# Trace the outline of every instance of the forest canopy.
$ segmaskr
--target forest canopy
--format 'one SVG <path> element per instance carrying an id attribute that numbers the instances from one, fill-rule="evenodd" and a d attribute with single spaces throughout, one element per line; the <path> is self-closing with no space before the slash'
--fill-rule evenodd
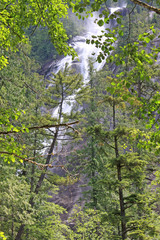
<path id="1" fill-rule="evenodd" d="M 160 192 L 159 188 L 160 178 L 159 164 L 160 144 L 160 132 L 159 127 L 160 117 L 159 54 L 160 48 L 159 27 L 160 1 L 120 0 L 84 0 L 80 1 L 60 0 L 26 0 L 10 1 L 2 0 L 0 6 L 0 120 L 0 240 L 13 239 L 17 240 L 34 239 L 54 240 L 61 239 L 88 239 L 155 240 L 160 239 Z M 96 25 L 102 29 L 99 35 L 93 34 L 91 38 L 86 39 L 86 44 L 93 45 L 100 50 L 96 60 L 98 64 L 106 61 L 101 71 L 97 71 L 94 58 L 88 58 L 88 77 L 87 81 L 77 70 L 78 63 L 77 54 L 70 44 L 74 36 L 84 33 L 85 24 L 81 22 L 91 18 L 97 11 Z M 48 59 L 62 58 L 69 55 L 74 59 L 72 68 L 67 64 L 57 72 L 51 72 L 50 68 L 45 76 L 39 74 L 43 63 Z M 79 40 L 82 45 L 85 40 Z"/>
<path id="2" fill-rule="evenodd" d="M 72 52 L 71 47 L 70 49 L 66 42 L 68 38 L 61 22 L 60 19 L 67 16 L 68 8 L 67 2 L 59 0 L 45 1 L 13 1 L 4 1 L 6 0 L 0 2 L 0 14 L 1 28 L 0 32 L 1 40 L 0 38 L 1 56 L 1 68 L 8 63 L 8 51 L 16 51 L 22 47 L 22 46 L 28 42 L 28 35 L 27 37 L 24 31 L 30 27 L 33 27 L 30 35 L 34 34 L 38 26 L 47 26 L 53 45 L 58 49 L 59 53 L 67 54 Z"/>

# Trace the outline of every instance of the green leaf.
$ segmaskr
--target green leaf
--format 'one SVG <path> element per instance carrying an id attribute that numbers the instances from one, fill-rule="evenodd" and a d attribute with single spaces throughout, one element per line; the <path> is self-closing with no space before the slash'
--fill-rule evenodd
<path id="1" fill-rule="evenodd" d="M 79 13 L 81 13 L 85 10 L 83 8 L 79 8 Z"/>
<path id="2" fill-rule="evenodd" d="M 147 44 L 148 43 L 150 42 L 150 38 L 149 37 L 145 37 L 144 40 Z"/>
<path id="3" fill-rule="evenodd" d="M 104 25 L 104 21 L 102 20 L 100 20 L 96 23 L 100 26 L 103 26 Z"/>
<path id="4" fill-rule="evenodd" d="M 128 87 L 129 89 L 131 85 L 128 81 L 126 84 L 127 89 Z"/>
<path id="5" fill-rule="evenodd" d="M 122 30 L 118 30 L 120 31 L 118 32 L 120 36 L 123 36 L 124 34 Z"/>
<path id="6" fill-rule="evenodd" d="M 118 24 L 121 24 L 121 18 L 117 18 L 116 20 Z"/>
<path id="7" fill-rule="evenodd" d="M 13 156 L 11 156 L 10 159 L 12 162 L 15 162 L 15 157 Z"/>

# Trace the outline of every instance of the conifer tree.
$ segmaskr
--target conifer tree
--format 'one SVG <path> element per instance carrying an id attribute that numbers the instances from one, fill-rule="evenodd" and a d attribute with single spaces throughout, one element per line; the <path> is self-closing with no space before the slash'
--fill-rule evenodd
<path id="1" fill-rule="evenodd" d="M 84 91 L 82 77 L 78 74 L 75 75 L 71 69 L 70 71 L 66 65 L 64 70 L 56 74 L 48 80 L 48 86 L 45 94 L 40 94 L 44 97 L 42 98 L 46 103 L 45 108 L 47 112 L 47 106 L 51 110 L 51 106 L 53 110 L 53 116 L 49 117 L 50 116 L 43 114 L 42 117 L 40 113 L 41 105 L 41 98 L 37 97 L 35 100 L 35 106 L 33 103 L 35 111 L 31 118 L 31 123 L 35 125 L 35 121 L 39 121 L 39 124 L 42 124 L 48 116 L 48 124 L 52 126 L 51 122 L 55 121 L 54 122 L 57 127 L 49 129 L 47 132 L 43 130 L 34 130 L 34 133 L 30 132 L 27 137 L 32 145 L 30 144 L 29 150 L 29 155 L 33 154 L 33 161 L 37 161 L 42 163 L 46 166 L 43 170 L 39 171 L 36 169 L 35 165 L 32 166 L 30 173 L 27 174 L 30 180 L 31 187 L 31 196 L 29 202 L 32 208 L 35 209 L 37 208 L 37 197 L 43 194 L 44 188 L 47 192 L 46 184 L 48 180 L 47 173 L 48 168 L 47 167 L 53 159 L 53 168 L 56 164 L 54 154 L 59 155 L 59 146 L 61 149 L 63 142 L 63 138 L 68 131 L 69 135 L 75 129 L 71 126 L 68 126 L 68 129 L 65 133 L 65 128 L 60 126 L 65 122 L 69 123 L 70 121 L 77 120 L 76 115 L 69 109 L 70 99 L 77 102 L 79 98 L 81 98 Z M 22 235 L 23 234 L 27 233 L 29 226 L 24 223 L 22 223 L 18 231 L 15 239 L 21 239 Z M 44 139 L 48 146 L 43 157 L 41 153 L 41 147 L 43 147 L 43 143 Z M 61 141 L 57 142 L 60 137 Z M 63 163 L 59 165 L 63 167 Z M 67 111 L 65 108 L 67 105 Z M 26 169 L 28 172 L 28 166 Z"/>

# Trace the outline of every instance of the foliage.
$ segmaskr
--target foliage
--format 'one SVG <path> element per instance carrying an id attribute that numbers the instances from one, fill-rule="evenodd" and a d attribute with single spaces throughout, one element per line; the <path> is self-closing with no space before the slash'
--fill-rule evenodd
<path id="1" fill-rule="evenodd" d="M 3 0 L 0 5 L 1 12 L 0 17 L 1 21 L 0 42 L 1 49 L 0 66 L 1 70 L 8 62 L 8 53 L 11 49 L 11 51 L 16 51 L 20 48 L 22 43 L 27 43 L 28 39 L 25 34 L 25 29 L 30 28 L 28 27 L 34 26 L 33 33 L 39 25 L 48 27 L 49 32 L 52 41 L 54 45 L 59 51 L 61 53 L 67 54 L 68 53 L 74 53 L 69 46 L 65 43 L 68 38 L 66 34 L 62 24 L 59 19 L 67 15 L 67 6 L 66 2 L 54 0 L 50 2 L 51 1 L 43 1 L 35 2 L 31 0 L 26 1 L 25 3 L 21 0 L 17 2 L 17 1 L 12 0 L 8 2 L 8 1 Z"/>
<path id="2" fill-rule="evenodd" d="M 30 192 L 30 185 L 27 181 L 26 176 L 21 176 L 21 172 L 22 171 L 18 170 L 15 176 L 15 166 L 11 167 L 1 165 L 1 190 L 0 199 L 1 203 L 0 216 L 1 221 L 0 226 L 7 235 L 9 240 L 15 238 L 18 229 L 22 223 L 26 225 L 26 230 L 24 230 L 24 238 L 26 234 L 27 235 L 32 237 L 32 239 L 37 239 L 41 238 L 46 239 L 56 239 L 58 236 L 62 239 L 67 239 L 63 236 L 70 233 L 69 228 L 63 224 L 60 219 L 59 215 L 63 213 L 64 209 L 53 203 L 46 202 L 49 197 L 47 193 L 43 193 L 46 191 L 46 187 L 52 187 L 52 191 L 55 192 L 53 185 L 52 186 L 47 184 L 40 194 L 34 198 L 36 202 L 34 208 L 31 204 L 30 199 L 35 194 Z M 10 171 L 10 175 L 8 174 Z"/>
<path id="3" fill-rule="evenodd" d="M 51 59 L 55 59 L 58 54 L 53 44 L 49 35 L 48 34 L 48 29 L 45 27 L 39 27 L 36 31 L 34 35 L 30 36 L 30 40 L 32 48 L 31 49 L 31 57 L 33 57 L 38 62 L 41 64 L 43 64 Z M 33 28 L 31 28 L 28 32 L 27 30 L 27 35 L 30 35 L 33 30 Z"/>
<path id="4" fill-rule="evenodd" d="M 91 209 L 87 209 L 83 211 L 79 208 L 75 208 L 73 212 L 71 218 L 70 216 L 69 222 L 74 223 L 74 227 L 75 235 L 76 239 L 85 239 L 87 240 L 92 239 L 96 240 L 97 239 L 101 239 L 101 240 L 114 237 L 113 236 L 113 228 L 106 222 L 107 221 L 103 222 L 103 214 L 102 212 Z"/>
<path id="5" fill-rule="evenodd" d="M 6 240 L 8 238 L 5 237 L 3 232 L 0 232 L 0 237 L 2 240 Z"/>
<path id="6" fill-rule="evenodd" d="M 7 133 L 11 131 L 18 132 L 22 129 L 21 128 L 14 126 L 13 122 L 14 120 L 14 124 L 18 118 L 20 114 L 19 110 L 14 112 L 14 111 L 10 109 L 7 110 L 3 108 L 1 108 L 1 112 L 3 112 L 3 115 L 1 115 L 0 123 L 1 125 L 1 135 L 0 139 L 1 143 L 1 153 L 0 151 L 1 156 L 4 160 L 5 161 L 9 163 L 11 162 L 15 162 L 16 155 L 19 156 L 25 147 L 24 145 L 19 145 L 15 140 L 13 136 L 9 134 L 5 135 L 5 133 Z M 23 130 L 23 132 L 28 131 L 28 129 L 24 127 Z M 20 160 L 21 162 L 23 161 L 21 160 Z"/>
<path id="7" fill-rule="evenodd" d="M 30 27 L 26 32 L 26 35 L 29 37 L 32 48 L 31 47 L 31 52 L 30 56 L 32 57 L 41 64 L 43 65 L 45 63 L 50 60 L 56 59 L 57 58 L 59 53 L 57 52 L 50 36 L 48 33 L 48 29 L 47 27 L 39 26 L 36 30 L 34 34 L 32 34 L 34 27 Z M 77 21 L 77 20 L 73 13 L 69 12 L 69 13 L 68 17 L 64 18 L 61 19 L 62 22 L 64 26 L 68 38 L 67 42 L 69 42 L 73 37 L 81 34 L 84 30 L 83 26 L 83 22 Z"/>
<path id="8" fill-rule="evenodd" d="M 130 0 L 128 15 L 122 17 L 118 11 L 110 15 L 104 0 L 96 1 L 40 1 L 36 2 L 29 0 L 25 2 L 13 0 L 9 2 L 3 0 L 0 4 L 0 20 L 1 24 L 0 35 L 1 56 L 0 61 L 0 97 L 0 106 L 1 110 L 0 123 L 1 164 L 0 169 L 1 190 L 0 197 L 1 204 L 0 215 L 1 239 L 5 239 L 5 235 L 10 239 L 94 239 L 159 239 L 159 177 L 158 159 L 160 150 L 159 143 L 159 104 L 160 100 L 159 91 L 159 68 L 156 62 L 160 50 L 155 44 L 158 38 L 158 21 L 155 17 L 151 20 L 146 10 L 137 9 L 131 2 L 141 5 L 146 9 L 152 10 L 158 13 L 158 9 L 148 5 L 144 1 Z M 99 36 L 94 36 L 86 42 L 102 49 L 97 59 L 99 63 L 108 56 L 104 70 L 97 74 L 90 63 L 90 79 L 88 86 L 84 86 L 81 76 L 65 66 L 64 69 L 53 75 L 47 80 L 40 77 L 37 73 L 37 65 L 34 60 L 29 57 L 31 47 L 35 48 L 37 39 L 42 42 L 45 38 L 48 44 L 48 52 L 44 57 L 43 61 L 51 50 L 46 32 L 48 29 L 52 43 L 61 53 L 74 55 L 74 51 L 65 43 L 69 38 L 63 28 L 63 24 L 69 20 L 59 20 L 67 15 L 68 7 L 67 2 L 78 17 L 84 19 L 84 12 L 92 16 L 92 12 L 101 9 L 97 22 L 98 26 L 106 26 L 106 30 Z M 57 189 L 53 184 L 60 185 L 68 184 L 70 175 L 63 177 L 53 173 L 50 178 L 46 165 L 53 161 L 56 165 L 56 157 L 53 153 L 59 149 L 63 150 L 63 144 L 59 145 L 58 138 L 65 141 L 64 136 L 71 140 L 74 135 L 72 131 L 77 134 L 76 148 L 72 150 L 72 169 L 76 164 L 76 170 L 80 171 L 85 178 L 88 191 L 85 197 L 85 208 L 81 210 L 74 210 L 70 221 L 73 225 L 73 232 L 66 224 L 61 221 L 60 215 L 64 213 L 63 208 L 51 202 L 48 195 L 49 191 L 55 193 Z M 77 119 L 80 115 L 84 117 L 78 130 L 82 133 L 81 138 L 77 129 L 69 125 L 66 131 L 60 124 Z M 58 124 L 55 128 L 28 130 L 36 125 L 40 126 L 44 125 L 48 126 L 52 123 Z M 70 22 L 67 31 L 68 35 L 74 35 L 70 28 L 74 28 L 74 24 Z M 116 20 L 115 29 L 110 29 L 108 25 L 112 20 Z M 32 34 L 32 46 L 27 44 Z M 50 116 L 50 110 L 54 108 L 54 115 Z M 156 2 L 156 8 L 160 5 L 158 0 Z M 34 165 L 28 164 L 29 158 Z M 38 30 L 45 29 L 43 34 Z M 45 165 L 42 170 L 37 168 Z M 33 34 L 37 28 L 37 35 Z M 63 165 L 59 165 L 67 172 Z"/>

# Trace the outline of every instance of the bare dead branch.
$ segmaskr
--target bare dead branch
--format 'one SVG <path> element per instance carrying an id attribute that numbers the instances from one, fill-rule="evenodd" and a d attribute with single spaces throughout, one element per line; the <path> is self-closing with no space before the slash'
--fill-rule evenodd
<path id="1" fill-rule="evenodd" d="M 28 127 L 27 129 L 29 130 L 33 130 L 44 129 L 44 128 L 46 129 L 56 127 L 56 128 L 59 127 L 65 127 L 70 128 L 78 134 L 80 133 L 70 125 L 73 125 L 79 123 L 78 119 L 77 121 L 69 123 L 56 124 L 50 125 L 44 125 L 40 126 Z M 26 130 L 25 128 L 22 129 L 17 132 L 18 131 L 2 131 L 1 130 L 0 135 L 3 135 L 15 133 L 26 132 Z"/>
<path id="2" fill-rule="evenodd" d="M 45 164 L 39 163 L 35 161 L 33 161 L 34 157 L 30 158 L 25 158 L 14 153 L 7 152 L 3 151 L 0 151 L 0 154 L 11 155 L 16 157 L 17 158 L 22 160 L 33 164 L 41 168 L 42 169 L 48 168 L 48 167 L 50 168 L 59 167 L 63 169 L 67 172 L 69 171 L 63 166 L 65 165 L 59 165 Z M 51 155 L 53 155 L 52 153 Z M 40 157 L 42 157 L 41 155 Z"/>
<path id="3" fill-rule="evenodd" d="M 149 10 L 149 11 L 153 11 L 157 13 L 158 14 L 160 14 L 160 9 L 157 8 L 149 5 L 149 4 L 143 2 L 139 0 L 131 0 L 132 2 L 141 6 Z"/>

